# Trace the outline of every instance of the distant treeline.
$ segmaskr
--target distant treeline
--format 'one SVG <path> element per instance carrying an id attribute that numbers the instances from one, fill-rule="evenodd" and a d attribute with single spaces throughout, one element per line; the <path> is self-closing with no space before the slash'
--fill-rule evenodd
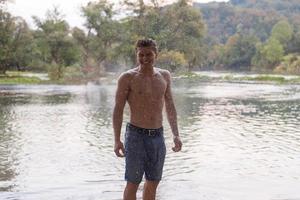
<path id="1" fill-rule="evenodd" d="M 143 0 L 124 0 L 122 10 L 118 10 L 113 4 L 105 0 L 91 2 L 81 8 L 81 14 L 85 20 L 84 29 L 76 27 L 71 28 L 65 20 L 61 11 L 56 6 L 45 14 L 45 18 L 33 17 L 36 29 L 29 28 L 25 20 L 20 17 L 13 16 L 6 9 L 7 0 L 0 0 L 0 73 L 4 74 L 8 70 L 23 70 L 48 72 L 52 80 L 67 79 L 94 78 L 103 75 L 105 71 L 114 71 L 134 66 L 135 62 L 134 44 L 137 39 L 144 38 L 152 38 L 158 41 L 160 52 L 157 65 L 172 71 L 200 69 L 223 70 L 250 70 L 287 73 L 300 73 L 300 16 L 298 0 L 291 1 L 243 0 L 233 0 L 227 3 L 192 4 L 187 0 L 179 0 L 171 5 L 163 6 L 156 0 L 151 0 L 150 4 L 145 4 Z"/>
<path id="2" fill-rule="evenodd" d="M 207 49 L 203 66 L 212 69 L 248 70 L 300 74 L 300 0 L 232 0 L 227 3 L 219 3 L 195 4 L 194 6 L 200 9 L 207 28 L 207 32 L 204 42 Z"/>

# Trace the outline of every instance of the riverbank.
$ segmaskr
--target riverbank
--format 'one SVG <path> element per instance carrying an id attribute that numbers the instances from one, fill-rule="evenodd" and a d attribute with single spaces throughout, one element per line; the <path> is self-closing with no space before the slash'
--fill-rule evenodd
<path id="1" fill-rule="evenodd" d="M 0 75 L 0 84 L 14 85 L 19 84 L 45 84 L 50 81 L 49 80 L 48 75 L 45 73 L 37 73 L 27 72 L 11 71 L 7 71 L 5 75 Z"/>
<path id="2" fill-rule="evenodd" d="M 271 84 L 269 83 L 276 84 L 300 84 L 300 76 L 289 75 L 267 74 L 248 74 L 244 73 L 228 72 L 188 72 L 186 73 L 182 73 L 174 77 L 175 80 L 188 80 L 194 82 L 224 82 L 245 83 L 262 83 Z"/>
<path id="3" fill-rule="evenodd" d="M 246 83 L 254 83 L 279 84 L 300 84 L 300 76 L 287 75 L 269 74 L 251 74 L 231 72 L 213 72 L 206 71 L 202 72 L 188 72 L 176 74 L 173 74 L 174 80 L 178 81 L 183 80 L 183 81 L 200 82 L 223 82 Z M 80 85 L 85 84 L 89 82 L 96 84 L 108 83 L 115 82 L 118 76 L 117 74 L 109 74 L 96 80 L 88 80 L 82 79 L 74 81 L 69 81 L 63 80 L 53 81 L 48 78 L 47 74 L 43 73 L 19 72 L 15 72 L 11 71 L 4 75 L 0 75 L 0 84 L 4 85 L 33 84 L 51 84 L 74 85 Z"/>

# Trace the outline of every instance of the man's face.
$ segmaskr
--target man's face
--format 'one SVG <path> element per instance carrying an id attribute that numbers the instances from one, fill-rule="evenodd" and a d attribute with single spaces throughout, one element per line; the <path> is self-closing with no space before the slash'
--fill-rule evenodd
<path id="1" fill-rule="evenodd" d="M 140 65 L 145 66 L 153 66 L 154 63 L 156 59 L 157 55 L 153 48 L 151 47 L 140 47 L 138 48 L 137 49 L 137 59 Z"/>

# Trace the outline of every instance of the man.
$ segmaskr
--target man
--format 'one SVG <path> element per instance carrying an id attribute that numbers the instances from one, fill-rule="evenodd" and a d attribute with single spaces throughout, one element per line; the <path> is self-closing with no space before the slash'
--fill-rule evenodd
<path id="1" fill-rule="evenodd" d="M 136 200 L 136 192 L 144 174 L 146 179 L 143 192 L 143 200 L 155 200 L 156 190 L 160 180 L 161 180 L 166 151 L 164 140 L 162 123 L 163 119 L 162 111 L 165 103 L 167 116 L 173 135 L 174 144 L 173 151 L 177 152 L 181 150 L 182 144 L 179 135 L 177 124 L 177 115 L 172 96 L 171 87 L 171 76 L 169 71 L 153 67 L 158 54 L 157 46 L 155 41 L 150 39 L 137 40 L 136 47 L 136 54 L 139 65 L 135 68 L 127 71 L 119 76 L 115 100 L 115 105 L 113 113 L 113 123 L 115 143 L 114 148 L 115 154 L 119 157 L 125 157 L 126 167 L 125 174 L 125 178 L 127 182 L 123 197 L 124 200 Z M 127 101 L 130 109 L 130 123 L 127 124 L 125 136 L 125 149 L 120 139 L 121 129 L 123 118 L 123 111 Z"/>

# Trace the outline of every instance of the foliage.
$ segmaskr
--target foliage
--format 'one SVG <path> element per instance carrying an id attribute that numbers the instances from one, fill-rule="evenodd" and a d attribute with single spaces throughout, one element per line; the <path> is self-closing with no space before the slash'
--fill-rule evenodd
<path id="1" fill-rule="evenodd" d="M 157 65 L 161 67 L 169 70 L 173 72 L 178 71 L 183 69 L 181 68 L 187 65 L 187 61 L 185 59 L 184 54 L 176 51 L 170 50 L 172 51 L 162 50 L 164 51 L 160 52 L 157 60 Z"/>
<path id="2" fill-rule="evenodd" d="M 87 38 L 89 37 L 89 33 L 86 35 L 84 31 L 77 27 L 76 27 L 72 29 L 72 36 L 77 47 L 80 52 L 80 63 L 81 63 L 83 67 L 85 67 L 90 65 L 88 61 L 92 57 L 91 54 L 92 49 L 90 47 L 90 43 L 91 41 Z"/>
<path id="3" fill-rule="evenodd" d="M 210 65 L 215 69 L 222 69 L 239 70 L 243 69 L 244 70 L 248 70 L 251 65 L 251 58 L 255 55 L 256 51 L 256 45 L 258 41 L 258 38 L 252 35 L 245 35 L 235 34 L 229 38 L 225 45 L 215 45 L 212 49 L 208 54 L 206 59 L 208 65 Z"/>
<path id="4" fill-rule="evenodd" d="M 187 72 L 179 74 L 180 75 L 176 77 L 176 83 L 184 82 L 186 80 L 190 82 L 224 82 L 222 81 L 229 82 L 247 82 L 251 81 L 265 83 L 270 83 L 270 82 L 278 84 L 299 84 L 300 82 L 300 76 L 291 78 L 287 78 L 283 76 L 277 75 L 268 75 L 246 76 L 248 75 L 243 76 L 225 75 L 217 77 L 212 77 L 192 72 Z"/>
<path id="5" fill-rule="evenodd" d="M 79 55 L 78 57 L 79 51 L 73 40 L 69 35 L 69 27 L 63 16 L 56 6 L 54 9 L 47 12 L 45 20 L 42 20 L 37 17 L 33 17 L 38 28 L 36 33 L 36 37 L 41 54 L 45 62 L 50 63 L 49 73 L 52 80 L 57 80 L 63 77 L 63 68 L 74 63 L 78 61 Z"/>
<path id="6" fill-rule="evenodd" d="M 248 35 L 254 35 L 263 41 L 267 40 L 273 27 L 283 17 L 274 11 L 269 11 L 251 8 L 241 8 L 233 6 L 227 3 L 210 3 L 206 4 L 195 4 L 199 8 L 203 14 L 203 18 L 207 24 L 207 28 L 208 32 L 207 37 L 214 42 L 225 44 L 229 37 L 237 33 Z"/>
<path id="7" fill-rule="evenodd" d="M 274 82 L 282 83 L 286 81 L 284 77 L 271 76 L 267 75 L 260 75 L 262 76 L 250 77 L 244 77 L 243 80 L 254 81 L 269 81 L 267 82 L 271 81 Z"/>
<path id="8" fill-rule="evenodd" d="M 70 29 L 61 12 L 57 7 L 47 12 L 44 19 L 34 17 L 37 29 L 30 29 L 23 18 L 12 16 L 6 9 L 7 0 L 0 0 L 0 73 L 4 74 L 7 69 L 48 71 L 50 77 L 54 80 L 68 80 L 73 81 L 82 78 L 88 80 L 96 79 L 103 75 L 105 71 L 116 71 L 125 66 L 127 68 L 134 65 L 136 59 L 134 45 L 137 40 L 143 38 L 152 38 L 157 41 L 160 52 L 157 64 L 172 71 L 190 71 L 196 67 L 201 69 L 240 70 L 254 70 L 287 73 L 298 73 L 299 69 L 300 37 L 300 7 L 299 0 L 282 1 L 278 0 L 233 0 L 219 3 L 215 2 L 202 4 L 198 3 L 191 4 L 190 0 L 179 0 L 168 5 L 163 5 L 158 0 L 145 1 L 123 0 L 123 4 L 126 8 L 122 7 L 122 13 L 118 13 L 111 1 L 105 0 L 92 1 L 81 8 L 81 13 L 85 20 L 85 30 L 77 27 Z"/>
<path id="9" fill-rule="evenodd" d="M 32 32 L 29 28 L 27 24 L 23 18 L 17 17 L 16 19 L 15 17 L 15 22 L 14 39 L 13 44 L 11 48 L 12 54 L 12 60 L 10 64 L 11 66 L 9 67 L 14 67 L 18 70 L 26 70 L 32 63 L 32 62 L 35 58 L 35 47 L 36 47 L 34 42 L 32 42 L 34 39 Z"/>
<path id="10" fill-rule="evenodd" d="M 63 77 L 64 82 L 71 83 L 81 83 L 83 79 L 84 81 L 86 77 L 84 73 L 83 73 L 81 68 L 79 67 L 81 66 L 73 66 L 71 67 L 66 67 L 64 71 L 65 72 L 64 79 Z"/>
<path id="11" fill-rule="evenodd" d="M 206 65 L 212 67 L 214 68 L 212 69 L 219 69 L 223 67 L 222 65 L 225 55 L 225 50 L 224 45 L 214 45 L 210 50 L 207 55 L 206 60 Z"/>
<path id="12" fill-rule="evenodd" d="M 184 56 L 184 58 L 187 62 L 187 66 L 190 70 L 193 66 L 200 65 L 202 60 L 201 53 L 202 40 L 205 28 L 202 19 L 200 11 L 189 5 L 189 1 L 185 0 L 179 0 L 171 5 L 161 8 L 157 4 L 153 3 L 155 6 L 145 5 L 143 1 L 139 1 L 139 3 L 131 3 L 126 0 L 126 4 L 130 6 L 134 15 L 127 17 L 124 24 L 127 28 L 128 32 L 128 39 L 124 40 L 123 47 L 124 50 L 126 45 L 127 53 L 131 53 L 131 58 L 134 58 L 133 51 L 128 51 L 134 42 L 135 41 L 140 38 L 152 38 L 156 40 L 161 50 L 181 52 Z"/>
<path id="13" fill-rule="evenodd" d="M 283 61 L 276 67 L 274 71 L 278 73 L 299 74 L 297 75 L 300 75 L 300 55 L 294 54 L 289 54 L 285 56 L 284 55 Z"/>
<path id="14" fill-rule="evenodd" d="M 94 59 L 97 64 L 98 69 L 97 73 L 100 74 L 103 66 L 101 65 L 107 60 L 113 60 L 112 56 L 114 51 L 118 47 L 119 33 L 120 26 L 118 21 L 113 18 L 115 14 L 113 10 L 113 4 L 112 4 L 105 0 L 100 0 L 97 2 L 91 2 L 86 6 L 81 9 L 83 16 L 85 19 L 85 26 L 88 30 L 88 34 L 84 41 L 85 48 L 85 52 L 88 53 L 85 59 L 85 65 L 90 65 L 87 62 L 90 57 Z M 83 37 L 83 35 L 80 36 Z"/>
<path id="15" fill-rule="evenodd" d="M 15 84 L 38 84 L 42 82 L 39 78 L 35 77 L 30 77 L 14 76 L 0 76 L 0 84 L 10 84 L 8 85 Z"/>
<path id="16" fill-rule="evenodd" d="M 168 22 L 166 28 L 169 33 L 164 39 L 164 43 L 166 44 L 166 48 L 170 50 L 176 50 L 184 53 L 186 59 L 188 63 L 188 69 L 191 70 L 193 66 L 199 66 L 202 60 L 201 54 L 202 50 L 201 49 L 203 36 L 205 28 L 200 11 L 190 6 L 187 1 L 179 0 L 178 2 L 170 6 L 166 11 L 166 18 Z"/>
<path id="17" fill-rule="evenodd" d="M 11 48 L 13 45 L 13 36 L 15 25 L 14 18 L 11 16 L 12 15 L 4 10 L 0 9 L 0 57 L 0 74 L 4 74 L 8 68 L 10 63 L 12 59 L 12 53 Z"/>
<path id="18" fill-rule="evenodd" d="M 32 42 L 33 38 L 32 33 L 24 19 L 18 17 L 14 17 L 9 13 L 3 10 L 0 10 L 0 37 L 1 35 L 0 44 L 1 47 L 0 52 L 0 71 L 3 75 L 7 69 L 15 67 L 19 70 L 23 69 L 30 64 L 33 58 L 32 52 L 33 46 Z"/>
<path id="19" fill-rule="evenodd" d="M 243 35 L 237 34 L 235 35 L 230 37 L 226 44 L 226 54 L 227 58 L 225 64 L 229 69 L 233 69 L 235 70 L 242 69 L 246 69 L 251 66 L 251 60 L 254 55 L 256 52 L 256 43 L 258 42 L 258 38 L 254 36 L 250 35 Z"/>
<path id="20" fill-rule="evenodd" d="M 278 0 L 230 0 L 230 3 L 236 6 L 250 8 L 262 9 L 267 10 L 276 10 L 284 14 L 293 13 L 299 12 L 300 10 L 299 0 L 290 0 L 286 1 Z"/>
<path id="21" fill-rule="evenodd" d="M 264 44 L 260 44 L 258 45 L 256 53 L 252 60 L 252 64 L 256 67 L 253 69 L 260 71 L 273 70 L 276 65 L 279 64 L 283 57 L 284 53 L 284 49 L 280 42 L 276 39 L 272 37 Z"/>
<path id="22" fill-rule="evenodd" d="M 283 46 L 284 47 L 286 47 L 288 43 L 292 38 L 293 34 L 293 30 L 291 26 L 288 21 L 283 20 L 278 22 L 277 22 L 272 29 L 271 36 L 272 37 L 279 41 Z"/>
<path id="23" fill-rule="evenodd" d="M 297 33 L 293 34 L 292 38 L 289 43 L 288 46 L 288 52 L 293 53 L 300 52 L 300 28 Z"/>
<path id="24" fill-rule="evenodd" d="M 268 40 L 265 44 L 259 46 L 255 56 L 253 57 L 252 62 L 255 68 L 254 69 L 262 71 L 267 69 L 268 70 L 273 70 L 277 64 L 278 65 L 282 60 L 284 55 L 285 50 L 288 46 L 288 42 L 289 43 L 293 36 L 293 31 L 291 25 L 286 21 L 279 21 L 279 22 L 275 24 L 273 28 L 270 36 Z M 280 72 L 279 68 L 275 71 Z"/>

